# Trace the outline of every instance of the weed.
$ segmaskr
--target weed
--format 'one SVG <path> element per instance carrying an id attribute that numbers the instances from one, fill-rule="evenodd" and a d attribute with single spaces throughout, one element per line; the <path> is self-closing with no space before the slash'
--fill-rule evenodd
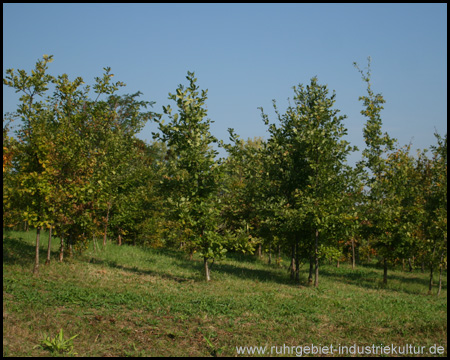
<path id="1" fill-rule="evenodd" d="M 68 339 L 64 339 L 62 328 L 59 333 L 56 337 L 52 339 L 48 336 L 44 334 L 44 339 L 41 340 L 41 344 L 35 347 L 40 347 L 45 350 L 49 350 L 51 352 L 55 352 L 59 354 L 76 355 L 73 351 L 73 341 L 79 334 L 73 336 Z"/>

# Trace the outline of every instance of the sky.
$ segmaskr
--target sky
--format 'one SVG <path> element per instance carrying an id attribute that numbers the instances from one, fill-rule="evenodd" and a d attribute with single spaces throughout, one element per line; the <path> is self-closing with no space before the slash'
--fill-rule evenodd
<path id="1" fill-rule="evenodd" d="M 8 68 L 23 69 L 29 72 L 44 54 L 54 55 L 54 61 L 49 66 L 49 73 L 55 76 L 66 73 L 72 81 L 80 75 L 87 84 L 94 84 L 94 77 L 102 77 L 104 67 L 110 67 L 115 80 L 128 84 L 118 94 L 142 92 L 140 99 L 156 102 L 152 110 L 162 114 L 162 106 L 176 107 L 174 102 L 168 99 L 169 92 L 174 93 L 179 84 L 187 85 L 186 72 L 194 71 L 201 89 L 208 89 L 208 118 L 212 119 L 211 134 L 229 144 L 227 128 L 233 128 L 242 139 L 257 137 L 268 138 L 269 134 L 258 109 L 262 107 L 272 123 L 277 123 L 271 100 L 276 99 L 279 111 L 283 113 L 294 94 L 292 87 L 301 84 L 307 85 L 314 76 L 336 94 L 335 108 L 348 117 L 343 122 L 349 133 L 345 139 L 362 150 L 365 146 L 362 133 L 366 118 L 360 114 L 364 104 L 357 99 L 366 94 L 366 86 L 352 62 L 357 62 L 362 69 L 367 68 L 367 57 L 371 56 L 372 88 L 375 93 L 381 93 L 386 101 L 382 114 L 383 130 L 398 140 L 400 146 L 412 143 L 413 150 L 428 148 L 436 143 L 434 131 L 444 135 L 447 131 L 447 4 L 237 4 L 164 4 L 3 4 L 3 75 Z M 13 112 L 17 107 L 19 95 L 3 85 L 3 112 Z M 149 122 L 137 137 L 151 142 L 158 125 Z M 361 158 L 358 152 L 349 157 L 350 164 Z"/>

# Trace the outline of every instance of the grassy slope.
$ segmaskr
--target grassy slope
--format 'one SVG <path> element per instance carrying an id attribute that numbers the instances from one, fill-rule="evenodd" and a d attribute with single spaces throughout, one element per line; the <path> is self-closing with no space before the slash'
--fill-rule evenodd
<path id="1" fill-rule="evenodd" d="M 74 350 L 80 356 L 185 356 L 236 355 L 236 346 L 258 346 L 341 345 L 402 345 L 429 346 L 436 344 L 447 347 L 447 278 L 445 273 L 441 297 L 427 295 L 427 274 L 390 271 L 388 287 L 381 287 L 382 270 L 374 267 L 358 267 L 354 272 L 345 264 L 338 269 L 330 265 L 321 266 L 319 289 L 292 284 L 285 269 L 271 267 L 251 257 L 231 255 L 213 265 L 211 283 L 204 283 L 200 258 L 190 262 L 183 254 L 164 250 L 143 249 L 127 246 L 108 245 L 101 253 L 89 250 L 81 257 L 58 264 L 56 240 L 52 252 L 52 264 L 48 266 L 41 265 L 39 278 L 32 276 L 34 232 L 9 232 L 3 239 L 3 356 L 48 356 L 49 352 L 36 347 L 44 333 L 55 337 L 62 327 L 66 337 L 80 334 L 74 341 Z M 46 250 L 42 246 L 41 261 L 45 262 Z M 305 266 L 302 273 L 304 283 L 307 275 Z M 42 244 L 48 240 L 43 234 Z"/>

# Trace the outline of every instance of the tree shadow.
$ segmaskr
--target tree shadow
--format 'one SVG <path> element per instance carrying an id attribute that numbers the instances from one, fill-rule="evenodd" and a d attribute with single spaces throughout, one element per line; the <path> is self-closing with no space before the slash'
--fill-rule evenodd
<path id="1" fill-rule="evenodd" d="M 121 264 L 113 260 L 105 260 L 92 257 L 87 261 L 90 263 L 130 272 L 139 275 L 141 274 L 160 277 L 160 278 L 174 281 L 179 283 L 184 282 L 205 282 L 203 260 L 197 258 L 189 259 L 187 254 L 180 251 L 165 249 L 152 249 L 151 256 L 164 256 L 173 259 L 173 265 L 187 270 L 191 272 L 192 276 L 178 276 L 168 273 L 164 270 L 143 268 L 136 266 L 129 266 Z M 216 260 L 210 267 L 212 281 L 225 275 L 241 279 L 255 280 L 261 282 L 269 282 L 293 285 L 297 283 L 290 279 L 287 273 L 285 277 L 278 269 L 270 268 L 266 263 L 267 269 L 251 269 L 245 266 L 224 263 L 222 260 Z M 239 255 L 235 256 L 231 256 L 230 259 L 237 262 L 253 263 L 262 262 L 258 259 L 252 261 Z M 153 261 L 149 259 L 146 262 L 154 266 Z"/>
<path id="2" fill-rule="evenodd" d="M 214 273 L 223 274 L 237 278 L 242 279 L 254 280 L 254 281 L 275 283 L 289 285 L 298 285 L 300 284 L 290 279 L 288 273 L 284 274 L 280 271 L 277 271 L 271 268 L 267 265 L 268 269 L 250 269 L 244 266 L 238 266 L 233 264 L 219 263 L 215 264 L 211 267 L 212 277 Z"/>
<path id="3" fill-rule="evenodd" d="M 324 276 L 337 282 L 353 285 L 367 289 L 378 290 L 382 289 L 387 291 L 419 295 L 425 294 L 428 288 L 428 281 L 429 280 L 417 277 L 412 277 L 406 274 L 403 276 L 397 273 L 393 274 L 388 272 L 388 281 L 387 285 L 382 284 L 383 277 L 382 273 L 375 267 L 364 267 L 364 270 L 348 270 L 344 272 L 338 273 L 337 272 L 323 267 L 320 271 L 320 275 Z M 397 281 L 403 284 L 417 285 L 421 288 L 414 288 L 410 289 L 402 287 L 397 288 L 391 287 L 392 281 Z M 442 281 L 442 289 L 446 289 L 447 287 L 446 281 Z"/>
<path id="4" fill-rule="evenodd" d="M 99 265 L 103 267 L 107 267 L 133 273 L 137 275 L 148 275 L 158 277 L 180 283 L 185 282 L 192 282 L 197 281 L 200 279 L 189 277 L 182 277 L 169 274 L 162 271 L 158 271 L 140 268 L 136 266 L 128 266 L 120 264 L 116 261 L 112 260 L 104 260 L 93 258 L 87 261 L 90 263 Z"/>
<path id="5" fill-rule="evenodd" d="M 388 272 L 388 286 L 383 286 L 382 281 L 382 274 L 379 267 L 373 264 L 359 265 L 359 269 L 352 270 L 348 269 L 331 269 L 326 267 L 320 268 L 320 275 L 333 281 L 375 290 L 383 289 L 385 290 L 419 295 L 425 293 L 428 288 L 428 279 L 415 276 L 410 273 L 401 274 Z M 266 264 L 260 259 L 255 256 L 237 253 L 228 253 L 224 261 L 216 260 L 212 266 L 210 265 L 212 280 L 221 280 L 224 276 L 261 282 L 267 282 L 295 286 L 309 286 L 305 269 L 300 269 L 300 281 L 296 281 L 290 278 L 287 270 Z M 185 282 L 205 282 L 204 275 L 203 260 L 196 258 L 190 260 L 185 252 L 168 249 L 148 249 L 150 256 L 163 256 L 173 259 L 173 266 L 189 270 L 192 274 L 179 276 L 171 274 L 165 269 L 151 269 L 124 265 L 112 260 L 105 260 L 94 257 L 87 258 L 87 262 L 121 270 L 139 275 L 140 274 L 153 276 L 180 283 Z M 23 267 L 32 267 L 34 263 L 35 251 L 35 246 L 29 243 L 22 238 L 5 234 L 3 241 L 3 263 L 10 265 L 19 265 Z M 390 287 L 389 281 L 396 280 L 403 284 L 418 285 L 425 290 Z M 40 254 L 41 264 L 46 260 L 47 249 L 40 248 Z M 266 268 L 252 269 L 247 266 L 257 264 Z M 442 289 L 447 290 L 447 282 L 445 278 L 442 284 Z M 52 258 L 58 255 L 59 251 L 51 251 Z M 148 263 L 154 263 L 149 258 Z"/>
<path id="6" fill-rule="evenodd" d="M 19 237 L 12 237 L 7 235 L 3 237 L 3 264 L 13 265 L 15 264 L 23 266 L 32 266 L 34 263 L 35 247 L 25 242 L 23 238 Z"/>
<path id="7" fill-rule="evenodd" d="M 12 265 L 19 265 L 23 267 L 33 267 L 35 260 L 35 253 L 36 249 L 35 245 L 30 244 L 22 237 L 11 236 L 7 234 L 3 238 L 3 264 Z M 47 256 L 47 249 L 44 249 L 40 243 L 39 255 L 40 263 L 45 263 Z M 53 258 L 58 256 L 59 252 L 57 251 L 51 251 L 51 257 Z"/>

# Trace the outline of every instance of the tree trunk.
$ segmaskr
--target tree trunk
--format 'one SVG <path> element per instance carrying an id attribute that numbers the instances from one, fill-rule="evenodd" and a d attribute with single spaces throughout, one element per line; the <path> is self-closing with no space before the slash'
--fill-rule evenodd
<path id="1" fill-rule="evenodd" d="M 296 239 L 295 252 L 295 281 L 298 282 L 299 282 L 299 268 L 300 266 L 298 246 L 298 239 Z"/>
<path id="2" fill-rule="evenodd" d="M 71 258 L 72 258 L 73 254 L 72 239 L 69 235 L 68 240 L 68 257 Z"/>
<path id="3" fill-rule="evenodd" d="M 59 258 L 59 262 L 62 262 L 63 261 L 64 245 L 64 240 L 62 236 L 60 239 L 60 249 Z"/>
<path id="4" fill-rule="evenodd" d="M 383 284 L 387 284 L 387 273 L 388 269 L 387 264 L 387 260 L 385 257 L 383 260 L 383 266 L 384 270 L 383 277 Z"/>
<path id="5" fill-rule="evenodd" d="M 94 253 L 96 253 L 96 239 L 94 234 L 92 239 L 93 241 L 93 245 Z"/>
<path id="6" fill-rule="evenodd" d="M 109 214 L 111 206 L 111 204 L 109 201 L 108 204 L 107 213 L 105 227 L 104 231 L 103 246 L 106 246 L 107 234 L 107 230 L 109 219 Z"/>
<path id="7" fill-rule="evenodd" d="M 41 228 L 42 227 L 38 226 L 36 232 L 36 240 L 35 259 L 35 263 L 33 271 L 33 274 L 38 275 L 39 271 L 39 250 L 40 236 L 40 232 Z"/>
<path id="8" fill-rule="evenodd" d="M 208 260 L 205 256 L 204 259 L 204 264 L 206 280 L 207 282 L 210 281 L 210 271 L 208 265 Z"/>
<path id="9" fill-rule="evenodd" d="M 271 265 L 272 257 L 271 251 L 272 249 L 272 242 L 270 239 L 269 243 L 268 260 L 268 265 Z"/>
<path id="10" fill-rule="evenodd" d="M 277 248 L 277 254 L 278 252 L 277 259 L 277 264 L 280 268 L 281 264 L 281 247 L 278 243 Z"/>
<path id="11" fill-rule="evenodd" d="M 262 246 L 261 242 L 258 246 L 258 256 L 261 260 L 262 256 Z"/>
<path id="12" fill-rule="evenodd" d="M 318 246 L 319 236 L 319 232 L 316 228 L 315 237 L 315 272 L 314 287 L 318 287 L 319 279 L 319 257 Z"/>
<path id="13" fill-rule="evenodd" d="M 411 258 L 408 258 L 409 272 L 412 272 L 413 269 L 412 262 Z"/>
<path id="14" fill-rule="evenodd" d="M 295 273 L 296 269 L 295 262 L 295 245 L 292 245 L 291 250 L 291 256 L 290 273 L 290 279 L 294 280 L 295 278 Z"/>
<path id="15" fill-rule="evenodd" d="M 120 230 L 119 228 L 118 241 L 118 245 L 121 246 L 122 244 L 122 240 Z"/>
<path id="16" fill-rule="evenodd" d="M 433 280 L 433 264 L 434 263 L 430 262 L 430 271 L 429 288 L 429 292 L 431 295 L 432 290 Z"/>
<path id="17" fill-rule="evenodd" d="M 310 257 L 310 263 L 308 279 L 308 284 L 311 285 L 313 281 L 312 279 L 313 279 L 314 260 L 314 256 L 312 254 Z"/>
<path id="18" fill-rule="evenodd" d="M 355 268 L 355 244 L 353 236 L 351 240 L 352 248 L 352 270 L 356 269 Z"/>
<path id="19" fill-rule="evenodd" d="M 339 268 L 340 268 L 340 260 L 337 260 L 337 262 L 336 267 Z"/>
<path id="20" fill-rule="evenodd" d="M 433 279 L 433 274 L 434 258 L 436 250 L 436 244 L 433 249 L 432 257 L 430 261 L 430 272 L 429 289 L 429 290 L 430 295 L 432 291 Z"/>
<path id="21" fill-rule="evenodd" d="M 439 296 L 441 292 L 442 284 L 442 271 L 443 267 L 442 260 L 443 262 L 444 253 L 441 253 L 441 256 L 439 266 L 439 274 L 438 289 L 437 296 Z"/>
<path id="22" fill-rule="evenodd" d="M 48 245 L 47 258 L 45 264 L 46 265 L 50 264 L 51 258 L 51 243 L 52 231 L 52 227 L 50 227 L 49 232 L 49 238 Z"/>

